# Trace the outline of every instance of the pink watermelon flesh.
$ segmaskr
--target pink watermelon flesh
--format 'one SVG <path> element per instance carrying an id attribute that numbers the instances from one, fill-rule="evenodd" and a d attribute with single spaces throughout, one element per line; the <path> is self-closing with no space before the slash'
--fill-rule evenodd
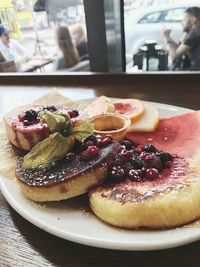
<path id="1" fill-rule="evenodd" d="M 127 139 L 136 144 L 148 144 L 150 143 L 156 146 L 157 150 L 164 151 L 184 157 L 193 157 L 200 149 L 200 111 L 196 111 L 165 119 L 161 119 L 157 128 L 154 132 L 150 133 L 144 132 L 131 132 L 127 133 Z"/>

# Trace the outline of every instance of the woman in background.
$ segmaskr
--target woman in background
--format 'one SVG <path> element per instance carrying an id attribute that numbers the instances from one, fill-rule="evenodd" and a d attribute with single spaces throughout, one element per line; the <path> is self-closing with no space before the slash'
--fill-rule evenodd
<path id="1" fill-rule="evenodd" d="M 88 46 L 87 39 L 84 27 L 80 24 L 74 24 L 70 29 L 72 36 L 73 41 L 76 46 L 77 49 L 79 54 L 79 60 L 81 61 L 85 60 L 89 58 L 88 51 Z"/>
<path id="2" fill-rule="evenodd" d="M 54 63 L 54 71 L 63 69 L 70 68 L 77 64 L 79 60 L 79 57 L 77 49 L 73 43 L 71 36 L 71 35 L 67 26 L 59 26 L 57 30 L 57 42 L 61 53 L 60 54 L 57 58 Z"/>

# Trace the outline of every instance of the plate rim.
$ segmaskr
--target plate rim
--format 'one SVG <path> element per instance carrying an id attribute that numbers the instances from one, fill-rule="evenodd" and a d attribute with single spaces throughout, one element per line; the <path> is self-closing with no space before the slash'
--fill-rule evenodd
<path id="1" fill-rule="evenodd" d="M 146 244 L 141 242 L 142 243 L 120 242 L 114 243 L 111 241 L 104 241 L 89 237 L 87 238 L 83 236 L 72 234 L 69 232 L 65 232 L 65 236 L 62 236 L 62 231 L 55 231 L 54 226 L 50 225 L 43 221 L 34 218 L 29 212 L 18 204 L 13 196 L 9 194 L 9 189 L 6 184 L 13 181 L 1 175 L 0 176 L 0 189 L 2 193 L 6 200 L 13 209 L 21 216 L 34 225 L 43 230 L 53 235 L 64 239 L 70 241 L 80 244 L 100 248 L 117 250 L 136 251 L 142 251 L 159 250 L 177 247 L 180 246 L 191 243 L 200 239 L 200 228 L 194 227 L 196 228 L 178 227 L 174 229 L 164 230 L 158 230 L 155 232 L 160 233 L 168 231 L 173 232 L 178 230 L 188 232 L 188 234 L 184 234 L 182 237 L 177 240 L 175 239 L 171 239 L 166 242 L 161 242 L 157 244 L 149 243 Z M 156 105 L 162 108 L 162 107 L 167 109 L 171 108 L 180 110 L 181 108 L 181 113 L 193 111 L 192 109 L 161 103 L 145 101 L 144 102 Z M 76 102 L 82 102 L 91 101 L 95 99 L 93 98 L 89 99 L 84 99 Z M 17 187 L 16 181 L 15 183 L 14 187 Z"/>

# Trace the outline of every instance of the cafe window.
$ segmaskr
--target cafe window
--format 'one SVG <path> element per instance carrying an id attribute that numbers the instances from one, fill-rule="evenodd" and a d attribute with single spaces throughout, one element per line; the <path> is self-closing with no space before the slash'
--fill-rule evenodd
<path id="1" fill-rule="evenodd" d="M 172 61 L 170 58 L 167 44 L 162 35 L 163 30 L 172 30 L 171 36 L 178 45 L 183 37 L 183 30 L 181 22 L 186 8 L 193 6 L 200 6 L 200 0 L 189 2 L 178 0 L 93 0 L 37 0 L 33 1 L 25 0 L 4 0 L 3 3 L 8 3 L 4 7 L 0 0 L 0 22 L 9 28 L 11 37 L 21 45 L 27 51 L 27 57 L 21 62 L 17 59 L 14 70 L 23 72 L 30 71 L 41 73 L 54 72 L 84 71 L 105 72 L 125 72 L 134 73 L 150 71 L 173 71 L 181 69 L 184 64 L 179 64 L 181 67 L 171 69 Z M 66 52 L 65 48 L 69 42 L 66 31 L 66 26 L 68 27 L 73 45 L 70 49 L 71 53 Z M 83 33 L 83 38 L 79 38 L 80 44 L 77 43 L 78 27 Z M 58 29 L 64 27 L 64 38 L 62 30 L 58 37 Z M 0 54 L 0 61 L 2 61 L 4 55 Z M 8 66 L 9 71 L 10 70 L 12 66 Z M 10 13 L 14 11 L 14 16 Z M 72 55 L 70 59 L 67 55 Z M 10 56 L 10 61 L 14 57 Z M 67 60 L 70 64 L 65 64 Z"/>

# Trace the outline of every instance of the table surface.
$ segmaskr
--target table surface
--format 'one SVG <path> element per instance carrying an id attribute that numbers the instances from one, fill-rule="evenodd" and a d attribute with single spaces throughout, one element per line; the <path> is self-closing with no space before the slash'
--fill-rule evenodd
<path id="1" fill-rule="evenodd" d="M 0 267 L 9 266 L 35 266 L 71 266 L 75 267 L 104 266 L 180 266 L 199 266 L 199 255 L 200 241 L 178 248 L 159 251 L 139 252 L 118 251 L 95 248 L 77 244 L 55 237 L 31 224 L 13 210 L 6 201 L 0 191 Z M 32 101 L 50 91 L 50 87 L 37 87 L 9 86 L 5 88 L 5 86 L 0 86 L 0 117 L 13 106 L 27 103 Z M 142 92 L 132 91 L 127 89 L 125 94 L 121 90 L 121 95 L 116 93 L 112 85 L 103 88 L 103 94 L 115 97 L 139 97 L 144 100 L 159 101 L 159 92 L 157 92 L 156 97 L 147 90 Z M 94 97 L 101 94 L 97 86 L 96 88 L 59 88 L 60 92 L 74 100 L 85 99 Z M 196 108 L 196 96 L 190 97 L 185 94 L 183 101 L 183 106 Z M 179 97 L 174 97 L 174 92 L 171 92 L 171 99 L 168 91 L 168 97 L 166 102 L 170 104 L 170 98 L 172 104 L 181 104 Z M 160 99 L 162 100 L 163 92 L 160 90 Z"/>
<path id="2" fill-rule="evenodd" d="M 52 58 L 32 58 L 32 59 L 22 64 L 21 65 L 19 68 L 18 72 L 32 72 L 42 68 L 43 67 L 47 65 L 52 63 L 54 59 Z"/>

